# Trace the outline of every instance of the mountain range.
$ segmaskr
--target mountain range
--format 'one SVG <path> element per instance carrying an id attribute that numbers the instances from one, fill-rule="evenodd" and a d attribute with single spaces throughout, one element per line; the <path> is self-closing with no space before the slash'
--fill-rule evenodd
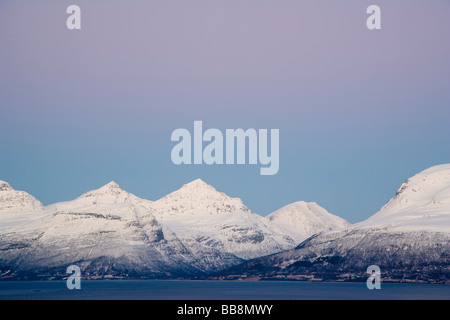
<path id="1" fill-rule="evenodd" d="M 295 204 L 287 209 L 282 209 L 266 218 L 250 211 L 239 198 L 230 198 L 199 179 L 187 184 L 157 201 L 142 199 L 120 188 L 117 183 L 111 182 L 101 188 L 87 192 L 73 200 L 44 206 L 34 197 L 23 191 L 17 191 L 4 181 L 0 181 L 0 279 L 58 279 L 66 276 L 66 267 L 76 263 L 83 271 L 83 277 L 92 279 L 115 278 L 175 278 L 196 277 L 226 269 L 250 259 L 294 248 L 301 241 L 315 233 L 337 229 L 350 224 L 346 221 L 329 213 L 315 203 L 299 205 Z M 300 222 L 295 226 L 290 225 L 293 221 Z"/>
<path id="2" fill-rule="evenodd" d="M 381 269 L 383 281 L 408 282 L 449 283 L 450 277 L 450 163 L 432 167 L 411 177 L 401 185 L 394 197 L 369 219 L 352 225 L 345 220 L 330 213 L 316 203 L 300 201 L 289 204 L 264 217 L 253 212 L 244 205 L 241 199 L 229 197 L 198 178 L 156 201 L 142 199 L 120 188 L 117 183 L 111 182 L 101 188 L 84 193 L 74 200 L 44 206 L 38 199 L 23 191 L 16 191 L 6 182 L 0 180 L 0 279 L 61 279 L 67 277 L 66 268 L 74 263 L 80 267 L 83 279 L 211 279 L 249 279 L 335 281 L 365 281 L 368 276 L 366 272 L 368 266 L 377 265 Z"/>

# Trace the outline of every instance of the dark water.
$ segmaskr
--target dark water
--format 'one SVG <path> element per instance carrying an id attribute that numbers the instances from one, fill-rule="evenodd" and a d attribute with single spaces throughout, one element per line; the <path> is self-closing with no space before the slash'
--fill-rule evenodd
<path id="1" fill-rule="evenodd" d="M 425 300 L 429 299 L 450 300 L 450 285 L 395 284 L 388 284 L 382 283 L 380 290 L 369 290 L 364 283 L 318 283 L 296 282 L 258 282 L 236 281 L 161 281 L 157 280 L 135 281 L 104 281 L 82 281 L 80 290 L 68 290 L 65 281 L 38 281 L 0 282 L 0 300 L 19 299 L 35 300 L 53 299 L 63 300 L 70 299 L 90 299 L 115 300 L 130 299 L 139 300 L 143 299 L 150 300 L 293 300 L 314 299 L 375 300 L 379 299 L 392 300 L 396 299 L 409 300 Z"/>

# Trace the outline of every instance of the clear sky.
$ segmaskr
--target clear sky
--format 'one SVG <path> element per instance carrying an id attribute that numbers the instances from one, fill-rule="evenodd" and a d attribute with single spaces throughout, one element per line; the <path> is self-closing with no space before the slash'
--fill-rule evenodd
<path id="1" fill-rule="evenodd" d="M 28 191 L 46 204 L 73 199 L 86 191 L 97 188 L 113 180 L 126 190 L 140 197 L 155 200 L 198 177 L 231 196 L 241 198 L 252 211 L 264 215 L 296 200 L 315 201 L 330 212 L 353 222 L 362 221 L 379 210 L 408 177 L 433 165 L 450 162 L 450 1 L 324 0 L 250 0 L 86 1 L 4 1 L 0 1 L 0 180 L 8 181 L 15 189 Z M 208 165 L 175 166 L 171 160 L 171 132 L 177 128 L 193 129 L 193 120 L 202 120 L 205 128 L 280 129 L 280 170 L 276 176 L 259 176 L 260 165 Z M 370 31 L 366 28 L 367 8 L 371 3 L 381 6 L 381 30 Z M 66 28 L 67 8 L 72 3 L 81 7 L 81 30 L 70 31 Z"/>

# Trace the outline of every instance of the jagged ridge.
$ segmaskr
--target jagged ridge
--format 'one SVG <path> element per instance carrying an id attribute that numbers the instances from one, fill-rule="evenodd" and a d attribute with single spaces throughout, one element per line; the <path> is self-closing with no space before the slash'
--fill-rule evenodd
<path id="1" fill-rule="evenodd" d="M 0 273 L 5 278 L 49 278 L 64 274 L 66 266 L 75 263 L 81 265 L 91 278 L 106 277 L 133 277 L 138 274 L 149 278 L 192 276 L 224 269 L 248 259 L 292 248 L 298 243 L 292 237 L 270 220 L 251 212 L 240 199 L 230 197 L 198 179 L 155 202 L 139 198 L 125 191 L 113 181 L 98 189 L 87 192 L 74 200 L 50 205 L 46 207 L 40 206 L 37 212 L 33 206 L 18 215 L 4 214 L 0 218 L 4 222 L 0 228 Z M 7 183 L 1 183 L 1 194 L 15 192 Z"/>

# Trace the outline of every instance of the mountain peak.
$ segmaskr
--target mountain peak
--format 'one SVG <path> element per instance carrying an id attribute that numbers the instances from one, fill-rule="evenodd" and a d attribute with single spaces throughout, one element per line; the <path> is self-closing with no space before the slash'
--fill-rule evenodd
<path id="1" fill-rule="evenodd" d="M 297 201 L 285 206 L 267 216 L 268 218 L 272 219 L 272 220 L 281 216 L 286 216 L 290 215 L 297 216 L 326 216 L 331 215 L 322 207 L 315 202 Z"/>
<path id="2" fill-rule="evenodd" d="M 98 194 L 102 194 L 106 193 L 109 194 L 113 193 L 114 194 L 122 192 L 126 192 L 124 190 L 120 188 L 120 187 L 116 182 L 112 181 L 99 188 L 91 191 L 89 192 L 94 192 Z"/>
<path id="3" fill-rule="evenodd" d="M 12 191 L 14 190 L 7 182 L 0 180 L 0 191 Z"/>
<path id="4" fill-rule="evenodd" d="M 196 192 L 203 190 L 216 191 L 216 189 L 199 178 L 188 183 L 183 185 L 180 189 L 181 190 L 193 190 Z"/>
<path id="5" fill-rule="evenodd" d="M 311 210 L 311 208 L 322 208 L 315 202 L 310 202 L 302 201 L 302 200 L 290 204 L 287 206 L 303 207 L 303 208 Z"/>
<path id="6" fill-rule="evenodd" d="M 431 167 L 411 177 L 404 182 L 397 191 L 395 197 L 390 200 L 382 209 L 382 211 L 404 209 L 421 206 L 425 206 L 429 207 L 434 206 L 441 206 L 444 202 L 450 204 L 448 200 L 448 195 L 450 195 L 450 164 L 444 164 Z"/>
<path id="7" fill-rule="evenodd" d="M 6 182 L 0 180 L 0 213 L 8 213 L 30 212 L 36 209 L 42 209 L 43 207 L 41 202 L 31 195 L 24 191 L 18 191 L 14 189 Z"/>
<path id="8" fill-rule="evenodd" d="M 232 198 L 222 192 L 218 191 L 212 186 L 200 179 L 197 179 L 184 185 L 179 189 L 156 201 L 155 204 L 160 212 L 170 212 L 175 214 L 186 213 L 198 215 L 197 214 L 201 213 L 213 214 L 225 212 L 244 211 L 249 211 L 239 198 Z"/>
<path id="9" fill-rule="evenodd" d="M 201 186 L 208 186 L 208 184 L 201 179 L 199 178 L 198 178 L 194 180 L 186 184 L 186 185 Z"/>
<path id="10" fill-rule="evenodd" d="M 296 240 L 301 241 L 316 233 L 346 228 L 350 225 L 346 220 L 332 214 L 315 202 L 298 201 L 287 205 L 270 214 L 266 217 L 276 225 L 283 228 L 296 237 Z"/>
<path id="11" fill-rule="evenodd" d="M 120 187 L 116 182 L 112 181 L 110 182 L 99 189 L 110 190 L 120 189 Z"/>
<path id="12" fill-rule="evenodd" d="M 388 226 L 405 230 L 423 230 L 448 232 L 450 219 L 450 164 L 444 164 L 431 167 L 411 177 L 404 182 L 397 191 L 395 196 L 388 201 L 377 213 L 356 225 L 363 227 L 384 226 Z"/>
<path id="13" fill-rule="evenodd" d="M 122 203 L 127 202 L 133 199 L 138 199 L 137 197 L 120 188 L 120 186 L 116 182 L 112 181 L 107 184 L 97 189 L 89 191 L 81 195 L 78 199 L 88 199 L 94 203 Z"/>
<path id="14" fill-rule="evenodd" d="M 109 195 L 118 194 L 122 192 L 127 192 L 123 190 L 122 190 L 116 182 L 112 181 L 107 184 L 97 189 L 96 189 L 89 191 L 82 195 L 82 197 L 88 195 L 103 195 L 107 194 Z"/>

